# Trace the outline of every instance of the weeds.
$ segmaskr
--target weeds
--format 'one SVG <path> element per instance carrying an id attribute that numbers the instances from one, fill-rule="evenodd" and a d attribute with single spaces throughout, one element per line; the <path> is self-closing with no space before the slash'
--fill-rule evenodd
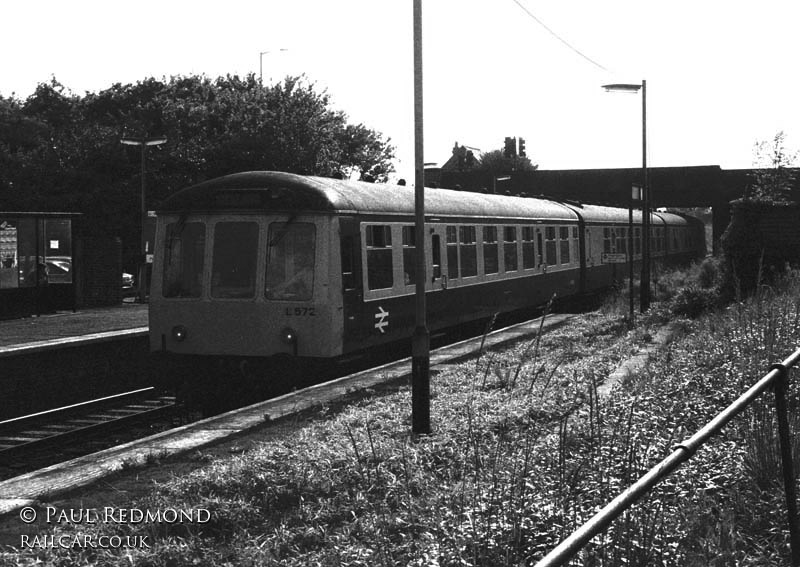
<path id="1" fill-rule="evenodd" d="M 689 331 L 643 371 L 603 399 L 597 386 L 635 346 L 654 334 L 655 315 L 642 318 L 632 331 L 622 314 L 603 309 L 523 343 L 448 368 L 437 374 L 432 409 L 434 434 L 415 438 L 409 432 L 410 393 L 404 390 L 369 399 L 298 424 L 286 438 L 267 442 L 246 454 L 205 464 L 194 473 L 176 478 L 136 504 L 139 508 L 204 507 L 212 511 L 214 521 L 202 526 L 153 526 L 154 549 L 127 556 L 109 550 L 95 563 L 147 565 L 185 564 L 314 565 L 527 565 L 536 561 L 729 403 L 765 371 L 768 364 L 795 348 L 800 334 L 800 283 L 795 279 L 761 290 L 756 297 L 684 324 Z M 775 449 L 769 397 L 702 450 L 582 551 L 578 563 L 597 566 L 642 565 L 776 564 L 786 560 L 787 538 L 780 491 L 774 487 Z M 56 550 L 35 559 L 60 564 L 68 552 Z M 698 283 L 712 281 L 712 268 L 700 267 Z M 791 407 L 800 406 L 800 390 L 794 385 L 789 397 Z M 114 530 L 140 534 L 141 526 L 113 526 Z M 672 276 L 662 273 L 658 284 L 668 286 Z"/>

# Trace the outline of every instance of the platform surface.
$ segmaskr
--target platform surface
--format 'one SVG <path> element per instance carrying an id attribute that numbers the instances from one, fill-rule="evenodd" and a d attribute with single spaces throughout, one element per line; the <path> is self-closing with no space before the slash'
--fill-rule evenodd
<path id="1" fill-rule="evenodd" d="M 49 341 L 135 329 L 144 330 L 148 325 L 148 304 L 122 302 L 119 306 L 71 311 L 64 311 L 38 316 L 33 316 L 17 319 L 0 320 L 0 352 L 26 345 L 40 344 Z"/>

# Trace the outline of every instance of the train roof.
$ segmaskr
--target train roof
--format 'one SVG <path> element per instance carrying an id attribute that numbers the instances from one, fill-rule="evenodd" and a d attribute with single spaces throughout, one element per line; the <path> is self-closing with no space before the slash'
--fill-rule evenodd
<path id="1" fill-rule="evenodd" d="M 599 205 L 584 204 L 577 206 L 567 204 L 570 206 L 574 206 L 575 210 L 586 222 L 624 223 L 628 223 L 629 219 L 629 214 L 627 208 L 605 206 Z M 662 224 L 669 224 L 672 226 L 682 226 L 690 223 L 685 217 L 677 214 L 662 212 L 651 212 L 650 219 L 654 226 Z M 633 223 L 640 224 L 643 216 L 641 209 L 633 209 Z"/>
<path id="2" fill-rule="evenodd" d="M 267 171 L 252 171 L 215 178 L 184 189 L 167 198 L 157 210 L 166 213 L 257 211 L 292 211 L 355 214 L 361 213 L 414 215 L 414 189 L 407 186 L 388 185 Z M 441 189 L 425 188 L 425 216 L 435 216 L 495 218 L 533 218 L 560 221 L 577 221 L 580 216 L 585 222 L 613 223 L 628 223 L 628 208 L 555 201 L 546 198 L 518 197 Z M 685 225 L 689 222 L 679 214 L 651 212 L 651 223 L 660 224 L 659 220 L 671 225 Z M 633 219 L 636 224 L 641 222 L 642 212 L 634 209 Z"/>
<path id="3" fill-rule="evenodd" d="M 255 171 L 234 174 L 214 179 L 183 189 L 162 202 L 157 212 L 198 212 L 266 210 L 273 211 L 315 211 L 337 213 L 362 213 L 414 215 L 414 189 L 410 187 L 370 183 L 265 171 Z M 561 203 L 545 199 L 491 195 L 470 192 L 428 188 L 425 192 L 425 216 L 441 215 L 464 217 L 528 218 L 532 217 L 564 221 L 578 221 L 578 215 L 569 207 Z"/>

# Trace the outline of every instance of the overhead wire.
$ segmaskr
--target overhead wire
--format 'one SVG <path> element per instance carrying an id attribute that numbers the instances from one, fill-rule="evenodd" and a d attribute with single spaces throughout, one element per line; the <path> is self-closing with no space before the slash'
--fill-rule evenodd
<path id="1" fill-rule="evenodd" d="M 560 42 L 586 60 L 603 71 L 610 72 L 607 68 L 589 57 L 561 37 L 536 16 L 525 6 L 518 0 L 511 0 L 516 4 L 530 17 L 534 20 L 549 33 Z"/>

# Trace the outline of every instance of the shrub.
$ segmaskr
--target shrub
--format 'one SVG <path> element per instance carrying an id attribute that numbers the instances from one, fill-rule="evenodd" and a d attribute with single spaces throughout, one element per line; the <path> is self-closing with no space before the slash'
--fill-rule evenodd
<path id="1" fill-rule="evenodd" d="M 713 288 L 719 284 L 721 276 L 721 261 L 715 257 L 710 257 L 703 260 L 699 267 L 697 277 L 698 283 L 702 289 L 706 289 Z"/>
<path id="2" fill-rule="evenodd" d="M 694 318 L 715 308 L 718 303 L 719 297 L 719 292 L 715 289 L 705 289 L 694 284 L 692 284 L 680 289 L 670 303 L 671 311 L 676 315 Z"/>

